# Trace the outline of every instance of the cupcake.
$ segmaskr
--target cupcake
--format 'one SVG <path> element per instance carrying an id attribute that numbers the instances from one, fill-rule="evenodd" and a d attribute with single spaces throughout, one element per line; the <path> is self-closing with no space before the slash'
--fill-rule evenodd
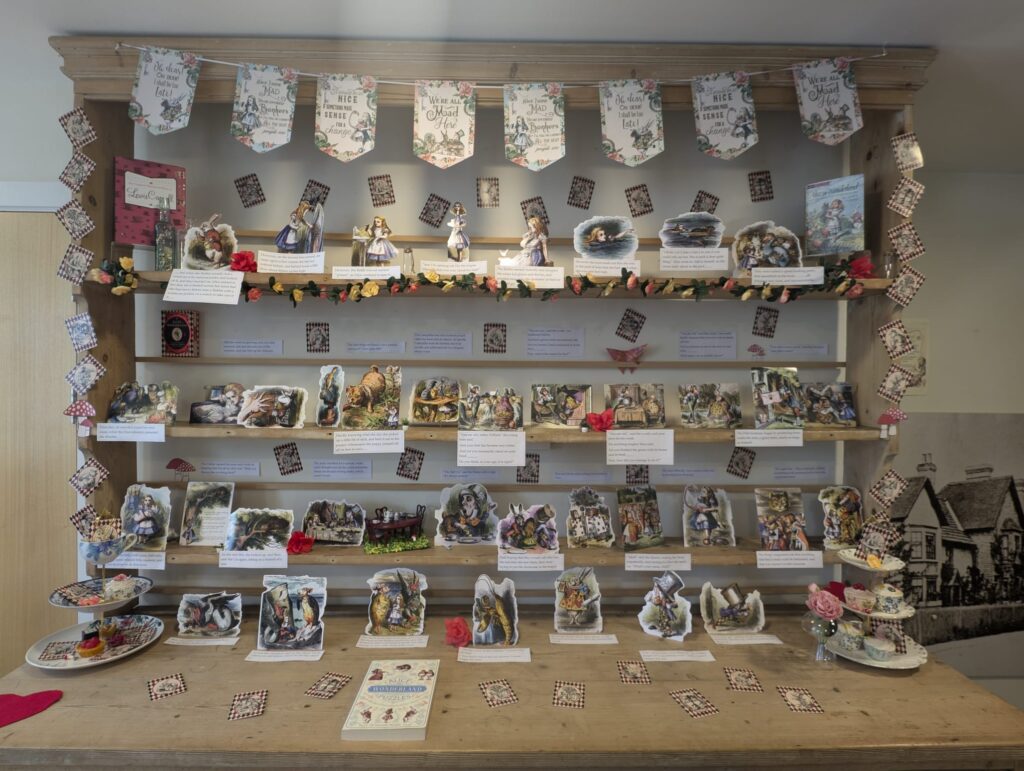
<path id="1" fill-rule="evenodd" d="M 875 613 L 890 614 L 896 614 L 900 612 L 903 604 L 903 592 L 890 584 L 884 583 L 874 588 L 874 594 L 876 598 Z"/>
<path id="2" fill-rule="evenodd" d="M 114 600 L 129 599 L 133 597 L 135 593 L 135 583 L 133 577 L 121 573 L 106 582 L 104 588 L 104 595 L 107 600 Z"/>
<path id="3" fill-rule="evenodd" d="M 852 651 L 861 650 L 864 646 L 864 635 L 863 626 L 860 621 L 844 620 L 839 623 L 837 632 L 835 638 L 838 646 L 843 650 Z"/>
<path id="4" fill-rule="evenodd" d="M 98 633 L 91 633 L 76 644 L 76 652 L 82 658 L 88 658 L 96 656 L 103 652 L 107 644 L 99 637 Z"/>
<path id="5" fill-rule="evenodd" d="M 896 647 L 894 642 L 886 638 L 866 637 L 863 640 L 863 645 L 868 658 L 878 661 L 887 661 L 891 659 L 895 653 Z"/>
<path id="6" fill-rule="evenodd" d="M 866 613 L 870 613 L 874 610 L 877 600 L 874 593 L 867 590 L 848 587 L 845 591 L 845 601 L 848 606 L 854 610 Z"/>

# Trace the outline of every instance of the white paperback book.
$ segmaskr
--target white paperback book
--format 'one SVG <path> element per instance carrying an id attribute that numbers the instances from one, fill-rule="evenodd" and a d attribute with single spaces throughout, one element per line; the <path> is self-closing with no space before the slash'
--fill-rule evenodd
<path id="1" fill-rule="evenodd" d="M 383 741 L 424 740 L 440 661 L 435 659 L 372 660 L 340 734 L 342 740 L 363 741 Z"/>

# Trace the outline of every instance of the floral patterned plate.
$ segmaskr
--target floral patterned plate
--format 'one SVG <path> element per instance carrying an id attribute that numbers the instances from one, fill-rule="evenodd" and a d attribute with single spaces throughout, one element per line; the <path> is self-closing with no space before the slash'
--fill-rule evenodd
<path id="1" fill-rule="evenodd" d="M 882 564 L 880 568 L 872 568 L 863 560 L 856 556 L 856 549 L 853 548 L 839 549 L 838 556 L 842 561 L 866 571 L 881 573 L 886 573 L 895 572 L 901 570 L 905 567 L 905 563 L 892 555 L 886 555 L 883 559 Z"/>
<path id="2" fill-rule="evenodd" d="M 883 620 L 901 620 L 911 618 L 916 612 L 915 608 L 905 603 L 902 604 L 899 613 L 866 612 L 855 608 L 844 603 L 841 603 L 844 608 L 849 611 L 860 616 Z"/>
<path id="3" fill-rule="evenodd" d="M 57 670 L 78 669 L 95 667 L 121 659 L 138 652 L 158 640 L 163 633 L 164 625 L 160 619 L 146 615 L 109 616 L 104 622 L 118 624 L 118 633 L 125 639 L 121 645 L 111 645 L 108 641 L 104 651 L 95 656 L 84 658 L 77 653 L 76 646 L 87 629 L 99 627 L 100 621 L 93 621 L 66 628 L 41 639 L 28 650 L 25 657 L 27 663 L 38 668 Z"/>
<path id="4" fill-rule="evenodd" d="M 866 666 L 885 669 L 898 670 L 915 669 L 927 662 L 928 656 L 927 650 L 915 641 L 907 639 L 907 653 L 893 656 L 890 660 L 881 661 L 870 658 L 863 649 L 855 650 L 845 650 L 838 645 L 838 641 L 833 637 L 826 640 L 826 648 L 836 655 Z"/>
<path id="5" fill-rule="evenodd" d="M 67 585 L 54 590 L 49 597 L 50 604 L 56 607 L 75 609 L 86 612 L 108 611 L 121 607 L 149 591 L 153 585 L 152 579 L 140 576 L 130 576 L 132 594 L 128 596 L 104 600 L 102 580 L 98 578 L 93 578 Z M 108 583 L 113 580 L 108 578 Z"/>

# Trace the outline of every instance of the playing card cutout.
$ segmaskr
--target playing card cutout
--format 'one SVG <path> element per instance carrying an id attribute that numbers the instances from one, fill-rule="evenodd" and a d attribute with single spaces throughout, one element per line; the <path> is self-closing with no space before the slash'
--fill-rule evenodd
<path id="1" fill-rule="evenodd" d="M 908 306 L 921 288 L 925 280 L 924 274 L 909 265 L 903 265 L 897 277 L 887 291 L 887 296 L 903 307 Z"/>
<path id="2" fill-rule="evenodd" d="M 567 201 L 567 205 L 572 207 L 586 210 L 590 208 L 592 198 L 595 187 L 595 182 L 591 179 L 579 176 L 574 176 L 571 182 Z"/>
<path id="3" fill-rule="evenodd" d="M 550 225 L 550 221 L 543 200 L 539 195 L 532 198 L 526 199 L 520 202 L 520 206 L 525 220 L 529 221 L 530 218 L 535 216 L 540 218 L 545 225 Z"/>
<path id="4" fill-rule="evenodd" d="M 307 353 L 328 353 L 330 350 L 330 327 L 328 322 L 307 322 L 305 329 L 306 349 Z"/>
<path id="5" fill-rule="evenodd" d="M 57 271 L 57 276 L 78 286 L 82 283 L 94 257 L 94 253 L 76 244 L 70 244 L 66 250 Z"/>
<path id="6" fill-rule="evenodd" d="M 650 484 L 650 479 L 649 466 L 644 464 L 627 464 L 625 468 L 625 477 L 627 486 L 638 486 Z"/>
<path id="7" fill-rule="evenodd" d="M 77 397 L 85 394 L 106 374 L 106 369 L 92 354 L 87 354 L 65 375 L 65 379 L 72 388 Z"/>
<path id="8" fill-rule="evenodd" d="M 602 150 L 609 159 L 632 167 L 637 166 L 662 152 L 665 146 L 660 85 L 655 79 L 606 81 L 599 84 L 598 89 L 601 113 L 602 141 Z"/>
<path id="9" fill-rule="evenodd" d="M 825 711 L 813 696 L 810 691 L 804 688 L 798 688 L 783 686 L 777 686 L 777 691 L 790 711 L 798 713 L 804 713 L 823 714 Z"/>
<path id="10" fill-rule="evenodd" d="M 98 512 L 92 504 L 88 504 L 76 512 L 68 519 L 83 538 L 87 538 L 90 532 L 90 528 L 92 521 L 98 517 Z"/>
<path id="11" fill-rule="evenodd" d="M 869 494 L 884 508 L 890 506 L 904 491 L 908 484 L 906 479 L 893 469 L 889 469 L 869 490 Z M 865 527 L 865 531 L 870 527 L 870 523 Z"/>
<path id="12" fill-rule="evenodd" d="M 56 216 L 73 240 L 79 240 L 83 238 L 95 229 L 95 223 L 78 201 L 71 200 L 57 210 Z"/>
<path id="13" fill-rule="evenodd" d="M 649 190 L 646 184 L 639 184 L 625 189 L 625 194 L 632 217 L 642 216 L 651 213 L 654 209 Z"/>
<path id="14" fill-rule="evenodd" d="M 705 212 L 709 214 L 714 213 L 720 201 L 719 197 L 703 190 L 699 190 L 694 200 L 690 210 L 692 212 Z"/>
<path id="15" fill-rule="evenodd" d="M 759 306 L 756 310 L 752 328 L 752 335 L 764 338 L 774 338 L 779 316 L 779 309 L 767 306 Z"/>
<path id="16" fill-rule="evenodd" d="M 901 262 L 907 262 L 925 254 L 925 247 L 912 223 L 905 222 L 891 228 L 887 232 L 889 239 Z"/>
<path id="17" fill-rule="evenodd" d="M 98 342 L 92 319 L 87 311 L 64 320 L 74 351 L 81 352 L 97 347 Z"/>
<path id="18" fill-rule="evenodd" d="M 801 117 L 801 129 L 808 138 L 827 145 L 837 145 L 864 126 L 851 59 L 839 57 L 822 59 L 793 66 L 794 78 Z"/>
<path id="19" fill-rule="evenodd" d="M 890 364 L 889 368 L 877 390 L 878 395 L 898 406 L 907 390 L 914 381 L 915 374 L 896 364 Z"/>
<path id="20" fill-rule="evenodd" d="M 902 320 L 896 319 L 885 324 L 878 328 L 878 334 L 891 359 L 894 360 L 911 353 L 915 350 L 915 346 L 908 330 Z"/>
<path id="21" fill-rule="evenodd" d="M 303 467 L 297 443 L 291 442 L 274 447 L 274 453 L 280 473 L 283 476 L 294 474 L 302 471 Z"/>
<path id="22" fill-rule="evenodd" d="M 619 660 L 616 662 L 620 681 L 624 684 L 643 684 L 648 685 L 652 682 L 648 671 L 644 662 L 637 660 Z"/>
<path id="23" fill-rule="evenodd" d="M 631 308 L 627 308 L 624 312 L 615 333 L 617 336 L 630 342 L 636 342 L 641 332 L 646 321 L 646 315 Z"/>
<path id="24" fill-rule="evenodd" d="M 351 680 L 352 676 L 331 672 L 327 672 L 318 679 L 310 688 L 305 691 L 306 695 L 316 698 L 326 700 L 330 699 L 343 689 Z"/>
<path id="25" fill-rule="evenodd" d="M 746 668 L 739 668 L 725 667 L 723 669 L 728 685 L 728 689 L 734 691 L 764 693 L 764 690 L 759 679 L 753 670 Z"/>
<path id="26" fill-rule="evenodd" d="M 396 469 L 397 476 L 415 481 L 419 479 L 425 456 L 423 451 L 411 447 L 407 447 L 400 456 Z"/>
<path id="27" fill-rule="evenodd" d="M 483 352 L 486 354 L 505 354 L 507 351 L 507 324 L 498 322 L 484 323 L 483 334 Z"/>
<path id="28" fill-rule="evenodd" d="M 748 173 L 748 184 L 751 202 L 762 202 L 774 199 L 774 195 L 771 172 L 767 170 Z"/>
<path id="29" fill-rule="evenodd" d="M 331 190 L 330 186 L 311 178 L 307 182 L 299 201 L 318 201 L 321 205 L 325 204 Z"/>
<path id="30" fill-rule="evenodd" d="M 510 684 L 506 679 L 500 679 L 488 681 L 480 682 L 479 687 L 485 701 L 490 708 L 515 704 L 519 701 L 517 696 Z"/>
<path id="31" fill-rule="evenodd" d="M 59 118 L 59 122 L 75 149 L 80 149 L 96 139 L 97 135 L 83 108 L 80 107 L 66 113 Z"/>
<path id="32" fill-rule="evenodd" d="M 266 202 L 266 198 L 259 179 L 255 173 L 252 173 L 239 177 L 234 180 L 234 185 L 244 208 L 248 209 Z"/>
<path id="33" fill-rule="evenodd" d="M 750 448 L 742 447 L 735 447 L 732 453 L 726 469 L 729 474 L 745 479 L 749 477 L 754 462 L 756 458 L 756 452 Z"/>
<path id="34" fill-rule="evenodd" d="M 500 190 L 499 178 L 491 177 L 482 178 L 478 177 L 476 180 L 476 199 L 478 208 L 499 208 Z"/>
<path id="35" fill-rule="evenodd" d="M 149 680 L 147 685 L 150 701 L 156 701 L 174 695 L 184 693 L 188 690 L 182 673 L 159 677 Z"/>
<path id="36" fill-rule="evenodd" d="M 578 682 L 556 680 L 553 691 L 552 702 L 552 706 L 579 709 L 585 708 L 585 695 L 586 687 L 584 683 Z"/>
<path id="37" fill-rule="evenodd" d="M 451 206 L 451 202 L 435 194 L 431 193 L 428 197 L 417 219 L 435 228 L 440 227 L 446 214 Z"/>
<path id="38" fill-rule="evenodd" d="M 372 207 L 382 207 L 396 204 L 396 197 L 391 175 L 388 174 L 374 176 L 368 177 L 368 184 Z"/>
<path id="39" fill-rule="evenodd" d="M 73 192 L 79 192 L 87 179 L 95 169 L 96 163 L 90 158 L 81 152 L 75 151 L 59 177 L 60 181 Z"/>
<path id="40" fill-rule="evenodd" d="M 907 218 L 911 217 L 916 206 L 924 192 L 925 186 L 921 183 L 906 177 L 901 177 L 886 203 L 887 208 Z"/>
<path id="41" fill-rule="evenodd" d="M 540 477 L 540 455 L 537 453 L 526 453 L 525 457 L 526 461 L 526 465 L 517 468 L 516 473 L 516 482 L 522 484 L 538 484 Z"/>
<path id="42" fill-rule="evenodd" d="M 439 168 L 446 169 L 474 155 L 476 97 L 474 83 L 466 81 L 442 80 L 416 80 L 414 90 L 413 152 L 419 158 Z"/>
<path id="43" fill-rule="evenodd" d="M 890 141 L 897 167 L 902 172 L 910 171 L 924 167 L 923 155 L 915 133 L 911 132 L 892 137 Z"/>
<path id="44" fill-rule="evenodd" d="M 70 485 L 83 497 L 89 497 L 109 476 L 109 471 L 94 458 L 88 458 L 85 462 L 68 480 Z"/>
<path id="45" fill-rule="evenodd" d="M 719 710 L 699 691 L 695 689 L 682 689 L 668 693 L 673 699 L 691 718 L 701 718 L 713 715 L 718 714 Z"/>
<path id="46" fill-rule="evenodd" d="M 267 689 L 240 693 L 234 695 L 228 715 L 228 721 L 258 717 L 264 713 L 268 695 Z"/>

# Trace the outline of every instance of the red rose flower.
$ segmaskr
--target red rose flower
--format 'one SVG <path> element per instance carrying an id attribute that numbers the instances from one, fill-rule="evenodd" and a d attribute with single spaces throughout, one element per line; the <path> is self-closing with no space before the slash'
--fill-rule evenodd
<path id="1" fill-rule="evenodd" d="M 257 302 L 262 296 L 262 290 L 258 288 L 254 287 L 248 290 L 246 297 L 249 302 Z"/>
<path id="2" fill-rule="evenodd" d="M 875 276 L 874 267 L 870 254 L 865 254 L 851 261 L 848 275 L 853 278 L 863 279 L 868 278 L 872 278 Z"/>
<path id="3" fill-rule="evenodd" d="M 832 581 L 823 589 L 837 597 L 840 601 L 845 602 L 845 585 L 839 581 Z"/>
<path id="4" fill-rule="evenodd" d="M 446 634 L 445 635 L 445 644 L 457 647 L 463 647 L 468 645 L 472 639 L 472 634 L 467 623 L 464 618 L 460 617 L 450 618 L 444 620 Z"/>
<path id="5" fill-rule="evenodd" d="M 734 278 L 728 278 L 722 286 L 723 290 L 727 291 L 731 291 L 735 287 L 737 282 Z"/>
<path id="6" fill-rule="evenodd" d="M 571 280 L 570 288 L 572 292 L 576 295 L 581 295 L 582 291 L 582 282 L 579 277 L 573 276 Z"/>
<path id="7" fill-rule="evenodd" d="M 392 284 L 389 290 L 390 294 L 395 295 L 401 292 L 401 288 L 399 284 L 395 283 L 397 284 Z"/>
<path id="8" fill-rule="evenodd" d="M 287 545 L 287 552 L 290 554 L 302 554 L 311 552 L 315 540 L 313 537 L 307 536 L 302 531 L 294 531 L 291 536 Z"/>
<path id="9" fill-rule="evenodd" d="M 240 251 L 231 255 L 230 262 L 230 269 L 235 271 L 244 272 L 256 272 L 257 265 L 254 253 L 250 251 Z"/>
<path id="10" fill-rule="evenodd" d="M 601 413 L 587 413 L 586 418 L 587 424 L 592 430 L 604 432 L 610 429 L 613 424 L 613 409 L 607 409 Z"/>

